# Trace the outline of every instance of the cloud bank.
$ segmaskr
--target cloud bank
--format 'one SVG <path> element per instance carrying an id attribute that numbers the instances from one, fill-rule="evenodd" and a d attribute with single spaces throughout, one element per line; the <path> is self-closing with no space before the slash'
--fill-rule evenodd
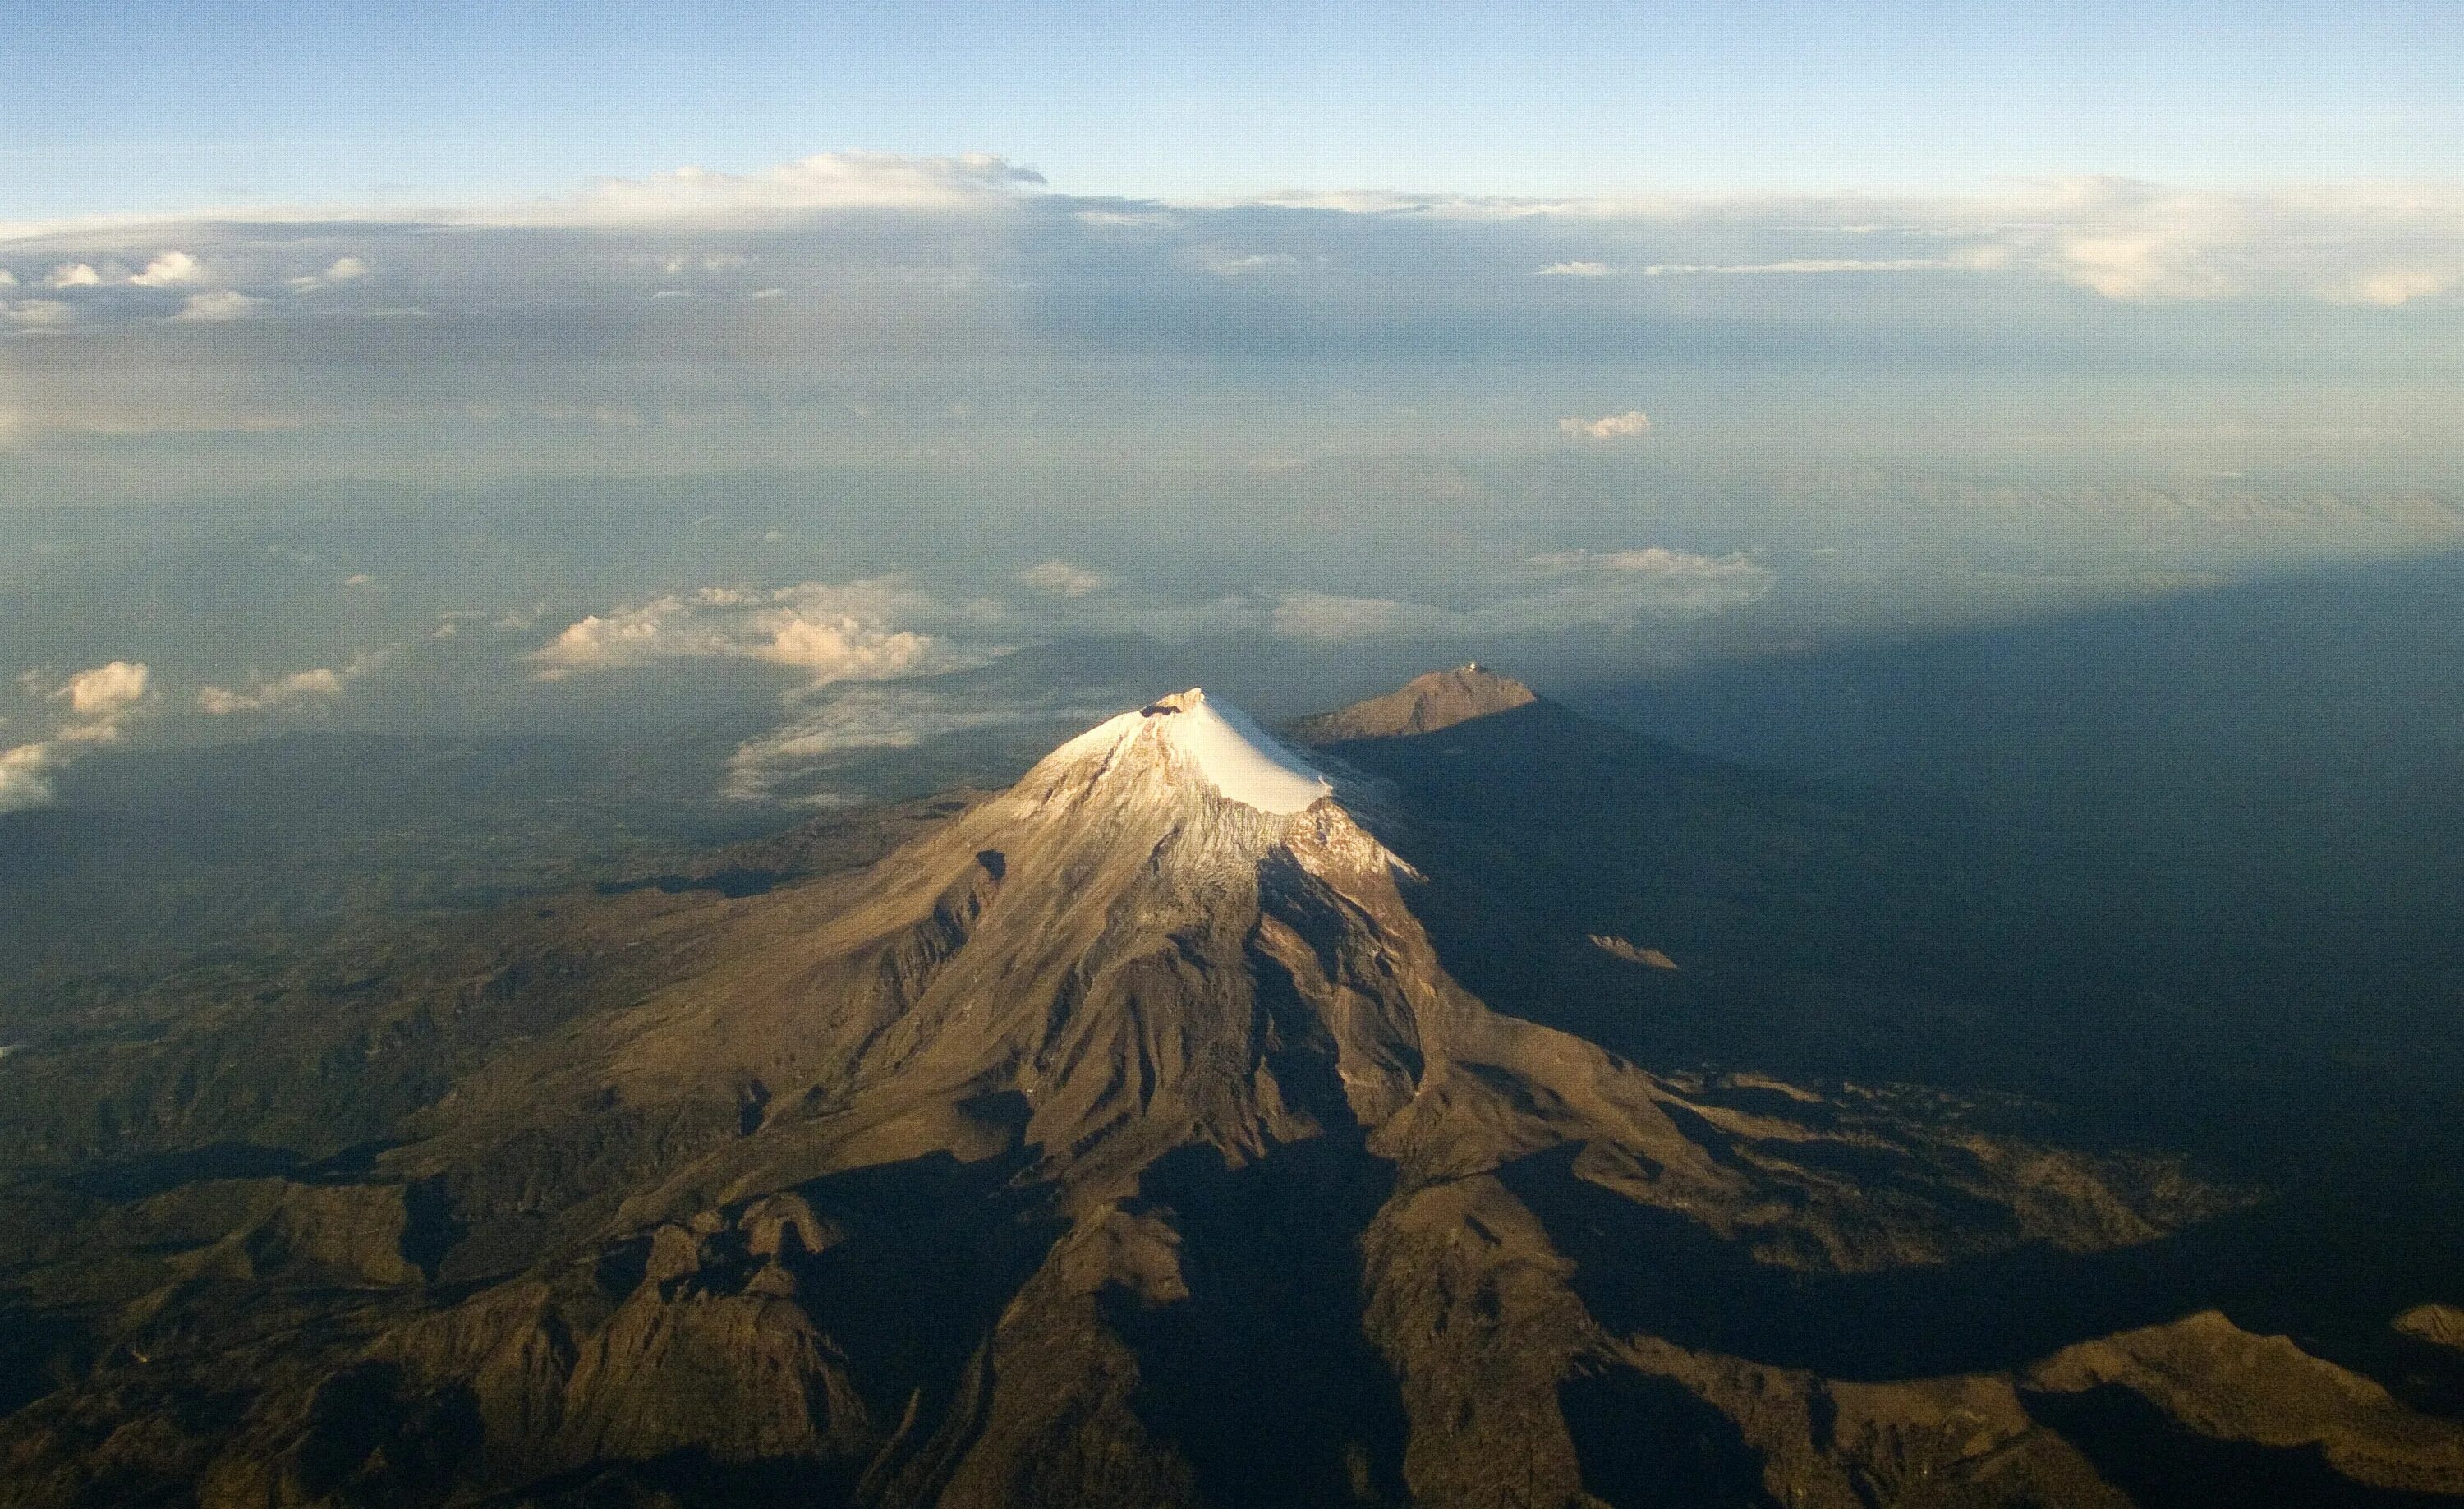
<path id="1" fill-rule="evenodd" d="M 814 687 L 845 680 L 883 680 L 966 664 L 969 655 L 931 633 L 892 626 L 892 616 L 931 606 L 930 600 L 891 579 L 869 579 L 843 584 L 810 583 L 776 589 L 708 587 L 578 619 L 530 655 L 537 678 L 546 680 L 673 659 L 708 658 L 759 661 L 801 671 Z"/>

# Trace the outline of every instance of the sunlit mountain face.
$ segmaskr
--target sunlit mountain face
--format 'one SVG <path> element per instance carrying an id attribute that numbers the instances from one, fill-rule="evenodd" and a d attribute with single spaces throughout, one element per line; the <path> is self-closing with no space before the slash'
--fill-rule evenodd
<path id="1" fill-rule="evenodd" d="M 1750 16 L 1386 7 L 1090 12 L 751 4 L 688 19 L 637 9 L 18 8 L 0 75 L 0 1506 L 1327 1505 L 2415 1505 L 2464 1498 L 2464 194 L 2449 7 L 1951 10 L 1774 4 Z"/>

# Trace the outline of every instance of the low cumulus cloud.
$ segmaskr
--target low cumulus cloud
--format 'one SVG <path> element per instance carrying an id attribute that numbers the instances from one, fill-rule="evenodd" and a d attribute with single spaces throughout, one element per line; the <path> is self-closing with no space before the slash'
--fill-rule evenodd
<path id="1" fill-rule="evenodd" d="M 1649 433 L 1653 426 L 1649 417 L 1639 409 L 1593 419 L 1568 417 L 1558 420 L 1558 430 L 1564 434 L 1604 441 L 1637 437 Z"/>
<path id="2" fill-rule="evenodd" d="M 150 687 L 150 670 L 145 663 L 116 660 L 71 677 L 51 693 L 52 699 L 66 702 L 76 718 L 111 732 L 69 737 L 117 738 L 116 721 L 144 699 Z"/>
<path id="3" fill-rule="evenodd" d="M 1039 591 L 1060 598 L 1076 599 L 1087 597 L 1112 585 L 1112 579 L 1104 573 L 1055 559 L 1030 566 L 1016 574 L 1020 582 Z"/>
<path id="4" fill-rule="evenodd" d="M 73 675 L 55 684 L 41 672 L 31 672 L 19 678 L 21 689 L 60 710 L 50 736 L 0 751 L 0 813 L 48 805 L 56 799 L 52 778 L 57 770 L 92 748 L 122 741 L 128 723 L 147 707 L 152 677 L 147 663 L 116 660 Z"/>
<path id="5" fill-rule="evenodd" d="M 875 578 L 842 584 L 809 583 L 778 589 L 711 587 L 584 616 L 531 655 L 537 679 L 556 680 L 585 673 L 688 658 L 750 660 L 797 669 L 818 686 L 845 680 L 881 680 L 956 667 L 971 660 L 971 655 L 935 634 L 895 626 L 895 620 L 935 607 L 930 598 L 892 579 Z"/>
<path id="6" fill-rule="evenodd" d="M 302 704 L 329 703 L 341 697 L 348 683 L 380 667 L 389 656 L 384 652 L 360 655 L 344 665 L 337 668 L 314 668 L 276 677 L 253 677 L 246 686 L 236 689 L 214 685 L 204 686 L 197 695 L 198 709 L 209 716 L 219 717 L 273 711 Z"/>
<path id="7" fill-rule="evenodd" d="M 203 264 L 192 254 L 175 250 L 164 253 L 149 262 L 143 270 L 128 278 L 129 284 L 142 287 L 168 287 L 202 282 L 205 276 Z"/>

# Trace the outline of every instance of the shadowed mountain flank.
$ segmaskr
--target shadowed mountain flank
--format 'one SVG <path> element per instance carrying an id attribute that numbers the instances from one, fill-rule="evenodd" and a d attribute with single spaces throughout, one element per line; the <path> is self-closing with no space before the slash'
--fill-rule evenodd
<path id="1" fill-rule="evenodd" d="M 886 815 L 878 841 L 779 842 L 640 884 L 607 882 L 364 958 L 80 1024 L 0 1060 L 0 1302 L 11 1361 L 42 1372 L 0 1423 L 0 1504 L 532 1504 L 1158 1505 L 2125 1504 L 2167 1431 L 2253 1463 L 2289 1453 L 2365 1498 L 2464 1490 L 2464 1431 L 2436 1410 L 2443 1378 L 2381 1387 L 2367 1346 L 2261 1336 L 2278 1206 L 2255 1187 L 2127 1139 L 2068 1140 L 2044 1109 L 1908 1080 L 1929 1057 L 1892 1046 L 1934 1021 L 1858 970 L 1973 983 L 1961 951 L 1871 907 L 1898 858 L 1889 835 L 1801 790 L 1604 728 L 1473 666 L 1413 683 L 1320 752 L 1290 747 L 1197 689 L 1155 699 L 1063 743 L 1005 791 Z M 1791 1062 L 1889 1051 L 1890 1076 L 1787 1076 L 1721 1055 L 1720 1012 L 1819 1015 L 1780 983 L 1816 977 L 1867 990 Z M 2418 1315 L 2383 1345 L 2414 1370 L 2464 1365 Z M 2365 1288 L 2388 1316 L 2452 1298 L 2391 1266 Z"/>

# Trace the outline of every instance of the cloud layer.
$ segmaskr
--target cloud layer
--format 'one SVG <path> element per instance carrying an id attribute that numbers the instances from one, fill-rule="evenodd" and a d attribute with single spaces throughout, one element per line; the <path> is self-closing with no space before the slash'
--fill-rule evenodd
<path id="1" fill-rule="evenodd" d="M 593 475 L 839 464 L 916 466 L 1033 446 L 1122 462 L 1220 447 L 1245 456 L 1398 445 L 1412 433 L 1325 398 L 1396 372 L 1446 389 L 1455 411 L 1426 427 L 1443 444 L 1529 426 L 1527 403 L 1568 416 L 1594 383 L 1544 394 L 1495 387 L 1484 412 L 1478 375 L 1654 370 L 1937 374 L 1968 393 L 1973 372 L 2032 374 L 2077 363 L 2157 375 L 2370 365 L 2424 386 L 2464 298 L 2464 186 L 2188 190 L 2107 178 L 2064 179 L 1995 195 L 1522 200 L 1377 193 L 1294 195 L 1210 205 L 1070 197 L 998 156 L 913 159 L 835 152 L 748 174 L 689 169 L 498 204 L 1 227 L 0 457 L 50 456 L 43 486 L 165 489 L 362 473 L 383 455 L 388 475 L 458 483 L 554 470 Z M 1632 411 L 1580 414 L 1567 433 L 1607 441 L 1641 433 L 1634 412 L 1677 417 L 1661 385 L 1632 384 Z M 2310 310 L 2297 319 L 2187 322 L 2183 311 L 2235 301 Z M 121 450 L 154 436 L 187 436 L 174 464 L 131 465 Z M 1737 395 L 1776 415 L 1776 395 Z"/>

